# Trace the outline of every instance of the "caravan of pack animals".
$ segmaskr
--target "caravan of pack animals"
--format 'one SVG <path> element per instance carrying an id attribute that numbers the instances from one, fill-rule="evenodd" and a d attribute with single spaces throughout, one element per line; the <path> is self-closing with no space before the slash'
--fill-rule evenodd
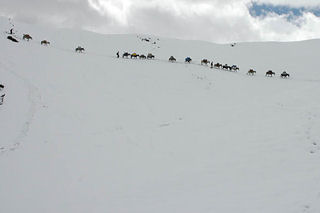
<path id="1" fill-rule="evenodd" d="M 212 60 L 211 62 L 207 59 L 202 59 L 200 63 L 201 65 L 205 65 L 206 66 L 210 65 L 210 68 L 213 68 L 223 70 L 236 72 L 239 71 L 239 67 L 236 65 L 231 65 L 231 66 L 227 64 L 215 63 Z M 122 53 L 122 58 L 126 58 L 137 59 L 137 58 L 142 59 L 155 59 L 155 57 L 153 54 L 149 53 L 147 55 L 134 53 L 131 54 L 127 52 Z M 85 48 L 79 46 L 75 48 L 75 52 L 81 53 L 85 52 Z M 13 35 L 11 28 L 10 32 L 10 36 L 6 37 L 13 42 L 18 42 L 18 40 L 12 36 L 11 35 Z M 275 72 L 271 71 L 273 70 L 268 70 L 265 74 L 265 76 L 270 77 L 275 76 Z M 32 40 L 32 37 L 28 34 L 23 34 L 23 35 L 22 39 L 27 41 Z M 280 75 L 281 78 L 287 78 L 291 76 L 285 71 L 283 71 Z M 47 46 L 50 45 L 50 42 L 46 40 L 42 40 L 39 44 Z M 173 63 L 178 61 L 177 60 L 174 56 L 170 56 L 168 60 L 168 61 Z M 252 76 L 256 74 L 256 72 L 254 69 L 250 69 L 247 73 L 247 75 L 251 75 Z M 189 63 L 189 65 L 192 61 L 192 57 L 186 57 L 185 59 L 185 63 Z M 117 58 L 120 58 L 120 55 L 119 50 L 116 54 Z M 235 43 L 230 46 L 234 47 Z"/>

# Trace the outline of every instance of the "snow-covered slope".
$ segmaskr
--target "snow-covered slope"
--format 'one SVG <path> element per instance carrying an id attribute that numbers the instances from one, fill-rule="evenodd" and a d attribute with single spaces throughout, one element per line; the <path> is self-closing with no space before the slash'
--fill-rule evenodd
<path id="1" fill-rule="evenodd" d="M 320 79 L 318 52 L 320 40 L 286 43 L 241 43 L 233 47 L 198 41 L 186 41 L 136 35 L 100 35 L 88 32 L 45 28 L 17 23 L 16 28 L 19 37 L 28 32 L 33 38 L 31 42 L 21 41 L 16 44 L 6 39 L 6 34 L 2 32 L 0 40 L 0 84 L 4 84 L 5 102 L 0 107 L 0 212 L 13 213 L 95 212 L 138 213 L 216 212 L 233 213 L 277 213 L 320 212 L 320 109 L 319 105 Z M 238 73 L 218 70 L 199 65 L 202 58 L 241 66 Z M 116 59 L 115 54 L 117 50 L 157 55 L 155 60 Z M 8 20 L 1 18 L 0 23 L 1 32 L 9 29 Z M 278 74 L 286 69 L 291 75 L 291 79 L 281 79 Z M 278 76 L 270 78 L 263 76 L 268 69 L 274 70 Z M 75 53 L 74 48 L 80 44 L 87 50 L 83 54 Z M 249 68 L 257 69 L 257 76 L 245 75 Z M 42 39 L 48 39 L 52 44 L 47 47 L 39 45 Z M 184 64 L 185 56 L 192 56 L 193 64 Z M 168 58 L 172 55 L 177 58 L 178 63 L 168 63 Z M 152 42 L 140 41 L 145 37 L 150 37 Z"/>

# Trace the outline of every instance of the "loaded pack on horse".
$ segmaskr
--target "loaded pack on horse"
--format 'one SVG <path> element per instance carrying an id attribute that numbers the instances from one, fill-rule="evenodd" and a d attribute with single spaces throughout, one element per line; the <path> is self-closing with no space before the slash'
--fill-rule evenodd
<path id="1" fill-rule="evenodd" d="M 231 66 L 230 66 L 226 64 L 222 66 L 222 69 L 227 70 L 231 70 L 232 69 Z"/>
<path id="2" fill-rule="evenodd" d="M 207 65 L 209 62 L 210 64 L 210 61 L 206 59 L 202 59 L 201 61 L 201 65 L 204 65 L 202 64 Z"/>
<path id="3" fill-rule="evenodd" d="M 285 71 L 283 72 L 282 72 L 280 76 L 282 78 L 286 78 L 291 76 Z"/>
<path id="4" fill-rule="evenodd" d="M 44 46 L 50 45 L 50 42 L 46 40 L 42 40 L 41 43 L 41 45 L 46 45 Z"/>
<path id="5" fill-rule="evenodd" d="M 122 58 L 126 58 L 124 57 L 128 58 L 130 55 L 130 53 L 126 52 L 124 54 L 123 52 Z"/>
<path id="6" fill-rule="evenodd" d="M 219 63 L 215 63 L 217 64 L 214 64 L 214 68 L 221 68 L 222 66 L 223 65 Z"/>
<path id="7" fill-rule="evenodd" d="M 154 59 L 155 57 L 153 54 L 149 53 L 148 52 L 147 59 Z"/>
<path id="8" fill-rule="evenodd" d="M 31 39 L 32 41 L 32 37 L 28 34 L 23 34 L 23 40 L 25 40 L 29 41 Z"/>
<path id="9" fill-rule="evenodd" d="M 236 71 L 235 72 L 239 70 L 239 67 L 236 65 L 232 65 L 230 70 L 232 71 Z"/>
<path id="10" fill-rule="evenodd" d="M 139 56 L 139 59 L 146 59 L 147 57 L 146 56 L 142 54 L 142 55 Z"/>
<path id="11" fill-rule="evenodd" d="M 79 46 L 76 48 L 75 47 L 75 52 L 77 52 L 81 53 L 85 51 L 85 49 L 83 47 Z"/>
<path id="12" fill-rule="evenodd" d="M 247 75 L 255 75 L 256 73 L 256 71 L 252 69 L 250 69 L 247 73 Z"/>
<path id="13" fill-rule="evenodd" d="M 139 55 L 135 53 L 131 54 L 131 59 L 134 58 L 140 57 L 139 56 Z"/>
<path id="14" fill-rule="evenodd" d="M 271 70 L 270 70 L 266 72 L 265 76 L 273 77 L 271 76 L 275 75 L 275 72 L 274 72 Z"/>
<path id="15" fill-rule="evenodd" d="M 189 63 L 193 60 L 189 57 L 187 57 L 186 59 L 185 57 L 185 62 L 188 63 Z"/>
<path id="16" fill-rule="evenodd" d="M 176 60 L 172 55 L 169 59 L 170 62 L 175 62 Z"/>

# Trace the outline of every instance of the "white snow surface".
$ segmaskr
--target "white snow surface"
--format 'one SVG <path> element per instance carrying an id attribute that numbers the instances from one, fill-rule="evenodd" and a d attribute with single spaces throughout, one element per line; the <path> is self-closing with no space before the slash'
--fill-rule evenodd
<path id="1" fill-rule="evenodd" d="M 229 213 L 320 213 L 320 65 L 319 54 L 320 40 L 284 43 L 271 42 L 257 43 L 239 43 L 234 47 L 199 41 L 187 41 L 137 35 L 101 35 L 88 32 L 36 26 L 16 23 L 15 28 L 20 39 L 24 32 L 33 36 L 33 40 L 14 43 L 6 39 L 6 32 L 10 27 L 6 18 L 0 18 L 0 81 L 5 87 L 1 93 L 7 94 L 0 109 L 0 213 L 150 213 L 210 213 L 214 212 Z M 202 58 L 218 62 L 238 65 L 241 69 L 237 73 L 219 70 L 199 65 Z M 156 60 L 123 59 L 114 57 L 117 51 L 123 52 L 154 53 Z M 273 78 L 263 76 L 269 68 L 278 74 Z M 284 69 L 292 76 L 288 79 L 282 79 L 278 76 Z M 87 50 L 83 54 L 73 51 L 79 44 Z M 245 75 L 250 68 L 257 70 L 257 76 Z M 194 61 L 190 64 L 185 64 L 183 59 L 189 55 Z M 44 38 L 52 44 L 47 47 L 39 45 Z M 177 58 L 177 63 L 169 63 L 168 58 L 172 55 Z M 141 41 L 140 37 L 151 38 L 151 42 Z"/>

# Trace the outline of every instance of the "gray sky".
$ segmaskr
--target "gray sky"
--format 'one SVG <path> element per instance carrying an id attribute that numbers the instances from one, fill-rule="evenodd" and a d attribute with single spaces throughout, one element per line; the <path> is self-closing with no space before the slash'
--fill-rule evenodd
<path id="1" fill-rule="evenodd" d="M 0 0 L 0 15 L 13 18 L 17 21 L 30 23 L 43 24 L 61 27 L 85 29 L 102 33 L 127 33 L 152 34 L 161 36 L 187 39 L 206 40 L 220 43 L 238 41 L 264 41 L 268 40 L 285 41 L 300 40 L 316 38 L 320 38 L 320 17 L 308 11 L 304 11 L 301 15 L 289 20 L 288 17 L 290 11 L 286 14 L 279 14 L 270 12 L 266 15 L 253 17 L 248 10 L 252 5 L 252 0 L 131 0 Z M 302 7 L 320 9 L 320 0 L 256 0 L 257 4 L 268 3 L 275 5 L 285 5 L 298 8 Z"/>

